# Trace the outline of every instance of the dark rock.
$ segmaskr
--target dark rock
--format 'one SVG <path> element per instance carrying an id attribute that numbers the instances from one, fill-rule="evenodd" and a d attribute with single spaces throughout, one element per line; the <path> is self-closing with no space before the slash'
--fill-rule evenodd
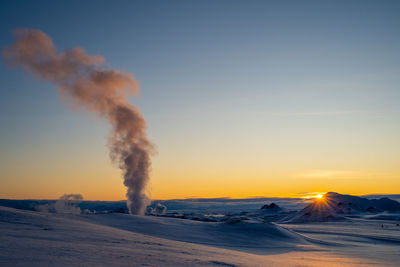
<path id="1" fill-rule="evenodd" d="M 269 206 L 268 204 L 262 206 L 261 209 L 264 210 L 281 210 L 281 209 L 277 204 L 273 203 L 272 202 Z"/>

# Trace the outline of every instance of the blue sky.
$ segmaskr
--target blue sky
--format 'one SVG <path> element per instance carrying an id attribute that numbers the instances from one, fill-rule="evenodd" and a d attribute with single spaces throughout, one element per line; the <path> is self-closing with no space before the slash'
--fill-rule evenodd
<path id="1" fill-rule="evenodd" d="M 400 2 L 396 1 L 56 1 L 1 1 L 0 6 L 0 48 L 13 43 L 12 30 L 23 27 L 40 29 L 51 36 L 59 49 L 81 46 L 90 54 L 99 54 L 105 57 L 107 66 L 134 73 L 140 84 L 140 97 L 131 99 L 132 103 L 139 106 L 147 122 L 150 139 L 156 144 L 159 153 L 154 156 L 152 187 L 155 195 L 161 197 L 192 196 L 241 195 L 236 192 L 222 189 L 228 178 L 220 176 L 227 169 L 243 164 L 243 169 L 239 168 L 238 184 L 249 179 L 258 188 L 275 180 L 317 170 L 335 170 L 339 173 L 348 172 L 363 173 L 365 177 L 386 177 L 389 185 L 393 186 L 400 173 L 399 163 L 400 43 Z M 50 179 L 57 181 L 56 173 L 79 166 L 74 174 L 89 173 L 100 165 L 112 176 L 118 176 L 109 162 L 105 142 L 108 125 L 92 115 L 69 110 L 50 84 L 38 81 L 22 71 L 9 69 L 2 57 L 0 63 L 0 140 L 1 178 L 6 191 L 29 197 L 48 193 L 40 191 L 18 191 L 21 177 L 33 174 L 39 186 Z M 214 189 L 176 194 L 171 184 L 202 185 L 204 175 L 217 182 Z M 284 194 L 295 193 L 292 188 L 285 191 L 278 185 L 265 194 L 277 192 Z M 46 166 L 49 159 L 59 159 L 52 165 L 53 171 L 46 171 L 36 166 Z M 77 181 L 71 181 L 70 190 L 83 190 Z M 245 175 L 254 171 L 264 174 L 253 180 Z M 63 193 L 60 184 L 54 183 L 54 194 Z M 258 190 L 249 188 L 248 195 L 261 194 Z M 96 193 L 89 190 L 86 195 L 97 197 Z M 377 185 L 367 179 L 370 188 Z"/>

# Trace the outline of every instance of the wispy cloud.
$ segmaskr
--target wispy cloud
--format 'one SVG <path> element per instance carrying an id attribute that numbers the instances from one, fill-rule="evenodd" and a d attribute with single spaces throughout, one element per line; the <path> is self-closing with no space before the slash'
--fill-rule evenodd
<path id="1" fill-rule="evenodd" d="M 279 112 L 259 111 L 250 111 L 251 113 L 255 113 L 260 115 L 275 116 L 289 117 L 292 116 L 339 116 L 343 115 L 360 114 L 366 114 L 370 112 L 358 110 L 343 110 L 341 111 L 316 111 L 296 112 L 297 111 L 291 112 Z"/>
<path id="2" fill-rule="evenodd" d="M 360 171 L 340 170 L 320 169 L 311 169 L 313 170 L 309 170 L 295 174 L 294 177 L 299 178 L 323 178 L 327 179 L 336 178 L 334 179 L 341 178 L 354 178 L 361 177 L 361 173 Z"/>

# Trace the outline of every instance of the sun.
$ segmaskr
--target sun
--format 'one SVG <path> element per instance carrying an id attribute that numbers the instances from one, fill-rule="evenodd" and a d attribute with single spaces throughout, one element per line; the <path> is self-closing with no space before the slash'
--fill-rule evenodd
<path id="1" fill-rule="evenodd" d="M 325 197 L 325 193 L 323 192 L 315 192 L 311 193 L 307 195 L 302 196 L 301 198 L 306 199 L 323 200 Z"/>

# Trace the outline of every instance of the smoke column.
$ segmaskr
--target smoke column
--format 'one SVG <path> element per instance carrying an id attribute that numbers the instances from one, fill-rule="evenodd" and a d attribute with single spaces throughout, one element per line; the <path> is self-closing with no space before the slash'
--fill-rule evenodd
<path id="1" fill-rule="evenodd" d="M 138 83 L 130 73 L 100 67 L 104 60 L 102 56 L 87 55 L 83 49 L 79 47 L 69 49 L 58 53 L 51 38 L 42 31 L 33 29 L 18 29 L 14 31 L 15 41 L 11 46 L 4 49 L 3 54 L 13 67 L 19 66 L 31 73 L 39 79 L 48 81 L 59 88 L 61 96 L 75 106 L 94 112 L 101 117 L 107 119 L 111 125 L 112 129 L 109 141 L 111 159 L 118 164 L 123 171 L 124 183 L 127 188 L 127 205 L 131 214 L 143 214 L 149 199 L 146 195 L 146 186 L 149 179 L 150 158 L 149 156 L 153 148 L 146 135 L 146 123 L 137 107 L 130 104 L 125 96 L 130 94 L 134 95 L 138 93 Z"/>

